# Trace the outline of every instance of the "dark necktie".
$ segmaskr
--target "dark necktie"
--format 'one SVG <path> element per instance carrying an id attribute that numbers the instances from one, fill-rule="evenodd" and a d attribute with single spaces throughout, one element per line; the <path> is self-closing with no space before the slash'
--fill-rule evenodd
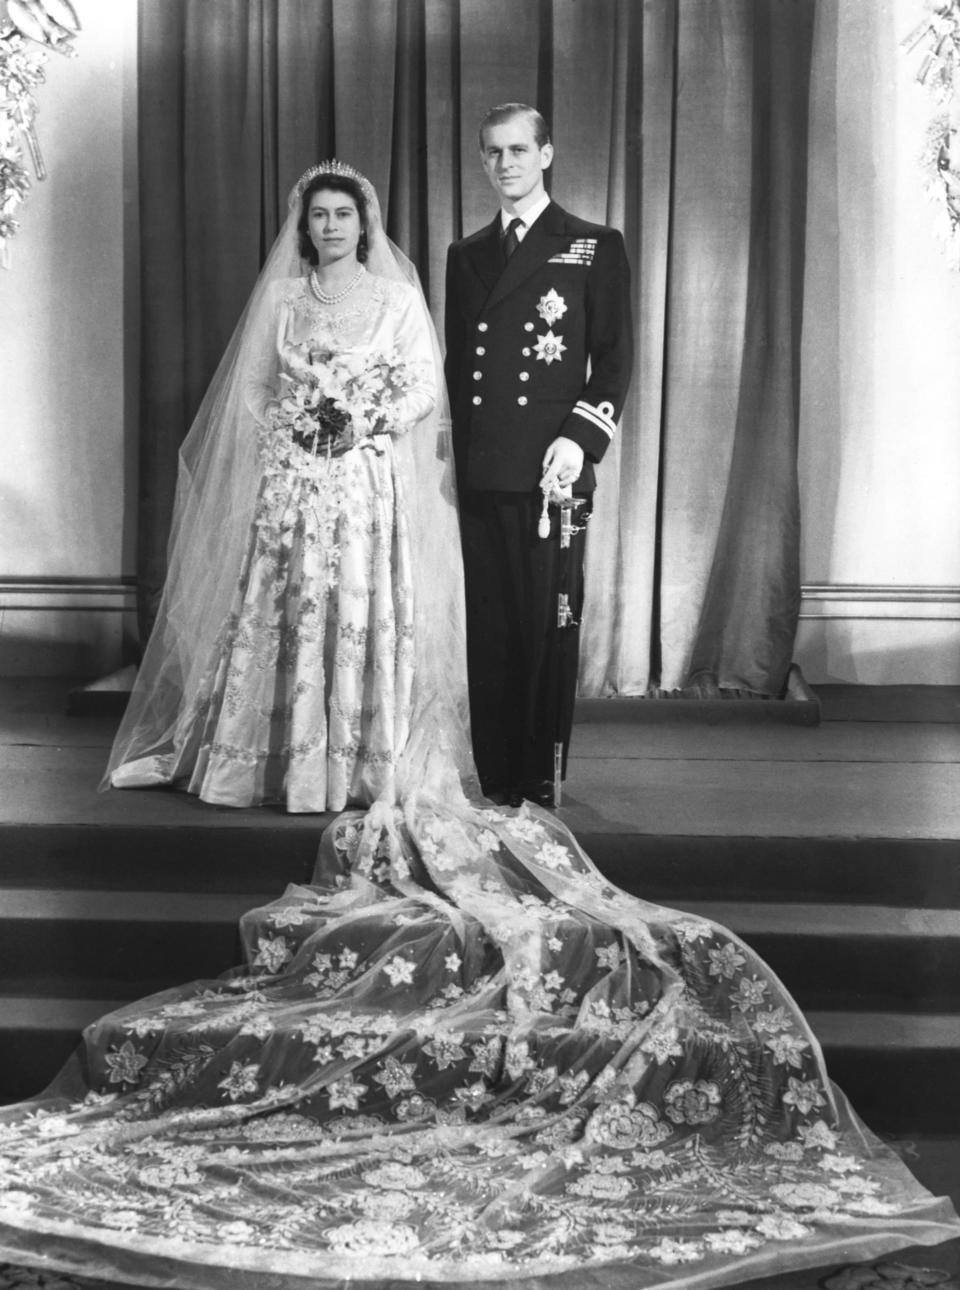
<path id="1" fill-rule="evenodd" d="M 519 217 L 514 217 L 510 222 L 503 237 L 502 244 L 504 260 L 508 260 L 517 248 L 520 241 L 517 231 L 519 227 L 523 225 L 523 220 Z"/>

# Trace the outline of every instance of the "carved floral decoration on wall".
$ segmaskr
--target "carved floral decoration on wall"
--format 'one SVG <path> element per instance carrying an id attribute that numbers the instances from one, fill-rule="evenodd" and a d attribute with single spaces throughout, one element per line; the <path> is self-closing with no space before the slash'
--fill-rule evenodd
<path id="1" fill-rule="evenodd" d="M 10 242 L 20 226 L 15 216 L 32 184 L 23 153 L 26 147 L 36 180 L 43 180 L 46 175 L 35 126 L 36 108 L 33 92 L 44 80 L 48 49 L 69 56 L 75 55 L 73 41 L 81 27 L 71 0 L 0 0 L 0 265 L 9 267 Z"/>
<path id="2" fill-rule="evenodd" d="M 926 193 L 936 205 L 935 231 L 953 268 L 960 271 L 960 0 L 929 0 L 929 14 L 902 43 L 910 53 L 923 52 L 916 78 L 932 95 L 937 109 L 929 124 L 921 158 L 926 177 Z"/>

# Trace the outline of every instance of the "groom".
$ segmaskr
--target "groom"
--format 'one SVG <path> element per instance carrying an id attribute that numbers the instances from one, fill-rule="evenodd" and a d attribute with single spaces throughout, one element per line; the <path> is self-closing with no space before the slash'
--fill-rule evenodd
<path id="1" fill-rule="evenodd" d="M 480 127 L 481 162 L 501 205 L 493 223 L 449 247 L 446 286 L 446 374 L 452 405 L 466 590 L 468 671 L 474 753 L 484 792 L 499 802 L 554 804 L 555 748 L 561 746 L 564 769 L 572 724 L 583 591 L 584 526 L 592 506 L 594 471 L 616 432 L 630 377 L 632 340 L 628 265 L 620 232 L 570 215 L 549 199 L 543 183 L 554 154 L 544 118 L 532 106 L 510 103 L 489 110 Z M 575 534 L 561 546 L 558 506 L 550 506 L 551 535 L 538 536 L 545 490 L 552 495 L 573 490 Z"/>

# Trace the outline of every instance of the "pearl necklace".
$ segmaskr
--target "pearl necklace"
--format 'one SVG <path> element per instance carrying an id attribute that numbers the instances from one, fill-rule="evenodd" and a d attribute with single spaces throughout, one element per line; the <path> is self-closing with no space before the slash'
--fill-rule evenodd
<path id="1" fill-rule="evenodd" d="M 359 283 L 365 272 L 365 267 L 361 264 L 356 274 L 341 292 L 330 294 L 324 292 L 320 286 L 315 269 L 311 270 L 309 277 L 310 286 L 313 293 L 320 302 L 326 305 L 334 305 L 345 299 Z"/>

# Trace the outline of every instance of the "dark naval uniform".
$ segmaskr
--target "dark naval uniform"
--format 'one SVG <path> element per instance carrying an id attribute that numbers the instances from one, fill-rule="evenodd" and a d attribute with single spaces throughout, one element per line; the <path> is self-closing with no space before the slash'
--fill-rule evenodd
<path id="1" fill-rule="evenodd" d="M 537 537 L 543 455 L 552 441 L 562 435 L 581 445 L 586 459 L 573 493 L 585 500 L 575 513 L 581 529 L 590 510 L 595 481 L 594 470 L 614 436 L 627 391 L 631 367 L 630 273 L 620 232 L 583 221 L 551 202 L 529 228 L 513 255 L 505 261 L 501 243 L 501 219 L 449 247 L 446 292 L 446 375 L 451 399 L 465 570 L 469 678 L 474 752 L 485 792 L 522 790 L 535 799 L 549 802 L 556 742 L 568 747 L 576 682 L 578 637 L 575 626 L 558 629 L 558 593 L 566 593 L 574 625 L 582 612 L 583 532 L 575 534 L 568 552 L 559 548 L 557 508 L 551 508 L 553 529 L 549 540 Z"/>

